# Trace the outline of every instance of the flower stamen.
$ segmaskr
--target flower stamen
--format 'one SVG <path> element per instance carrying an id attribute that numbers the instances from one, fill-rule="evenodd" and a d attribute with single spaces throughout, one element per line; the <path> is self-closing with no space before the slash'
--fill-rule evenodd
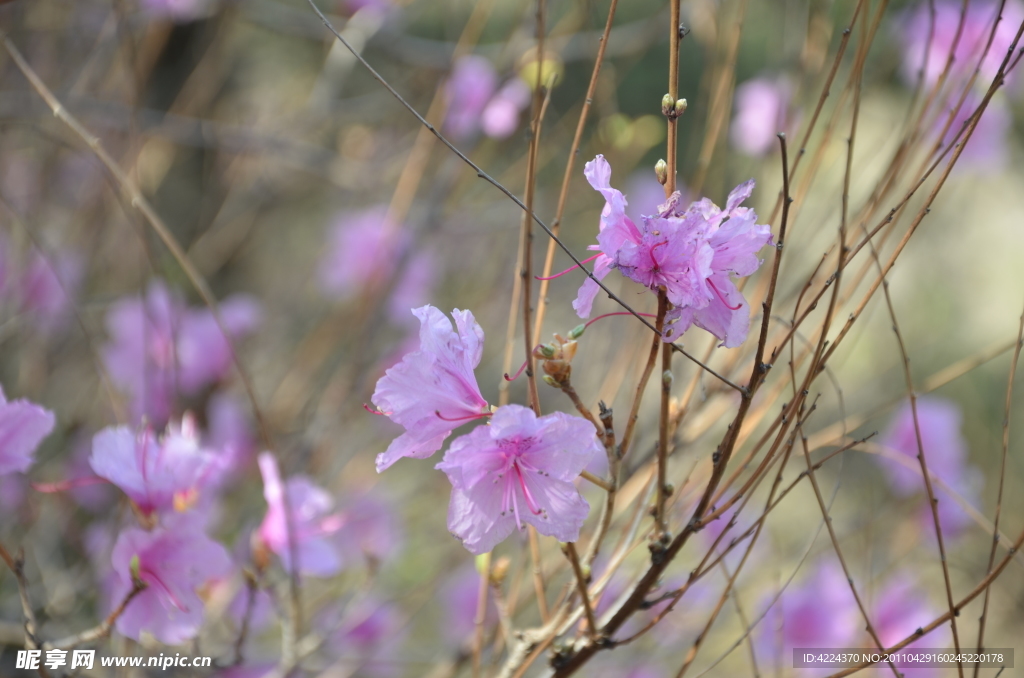
<path id="1" fill-rule="evenodd" d="M 599 253 L 580 261 L 580 264 L 575 264 L 567 269 L 559 273 L 546 277 L 534 276 L 536 280 L 543 281 L 551 280 L 562 276 L 585 264 L 592 262 L 603 254 Z"/>

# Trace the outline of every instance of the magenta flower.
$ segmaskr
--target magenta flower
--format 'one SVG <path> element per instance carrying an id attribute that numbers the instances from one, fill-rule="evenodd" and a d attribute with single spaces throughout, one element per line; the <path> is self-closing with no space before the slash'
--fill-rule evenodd
<path id="1" fill-rule="evenodd" d="M 222 451 L 216 461 L 212 481 L 213 485 L 222 485 L 240 473 L 251 463 L 256 447 L 256 442 L 250 421 L 244 408 L 232 397 L 223 393 L 216 393 L 210 397 L 206 410 L 207 434 L 203 440 L 203 445 L 208 448 Z"/>
<path id="2" fill-rule="evenodd" d="M 403 626 L 404 616 L 395 604 L 380 600 L 370 593 L 345 607 L 332 606 L 318 615 L 314 625 L 329 641 L 324 645 L 330 656 L 336 660 L 334 665 L 342 669 L 346 675 L 356 674 L 370 678 L 392 678 L 402 673 L 400 666 L 394 659 L 401 655 L 399 646 L 404 639 Z"/>
<path id="3" fill-rule="evenodd" d="M 52 412 L 26 400 L 7 401 L 0 386 L 0 476 L 12 473 L 25 473 L 33 463 L 33 456 L 38 446 L 53 430 L 55 423 L 55 418 Z"/>
<path id="4" fill-rule="evenodd" d="M 472 553 L 477 555 L 490 551 L 516 528 L 524 529 L 524 523 L 532 524 L 539 532 L 565 542 L 575 542 L 590 507 L 572 483 L 600 449 L 593 426 L 584 419 L 557 412 L 538 418 L 531 409 L 507 404 L 496 411 L 489 426 L 481 426 L 454 441 L 436 468 L 445 472 L 453 486 L 448 518 L 449 531 Z"/>
<path id="5" fill-rule="evenodd" d="M 145 299 L 127 298 L 116 302 L 107 314 L 106 321 L 111 340 L 103 349 L 104 363 L 115 382 L 132 394 L 134 415 L 141 419 L 144 415 L 155 424 L 163 424 L 174 410 L 179 394 L 192 395 L 225 377 L 232 365 L 231 349 L 209 309 L 188 309 L 159 281 L 153 281 Z M 254 330 L 260 321 L 260 310 L 256 301 L 244 296 L 236 296 L 223 301 L 218 307 L 228 333 L 237 338 Z"/>
<path id="6" fill-rule="evenodd" d="M 794 126 L 794 117 L 790 110 L 790 101 L 792 97 L 792 88 L 788 81 L 783 78 L 772 79 L 761 77 L 744 82 L 735 89 L 735 105 L 736 113 L 730 129 L 730 140 L 739 151 L 750 156 L 761 156 L 772 150 L 778 144 L 776 136 L 779 132 L 790 132 Z"/>
<path id="7" fill-rule="evenodd" d="M 749 276 L 761 263 L 755 254 L 772 240 L 770 227 L 756 224 L 756 212 L 739 204 L 750 196 L 754 184 L 752 180 L 738 186 L 730 194 L 724 211 L 705 198 L 680 211 L 681 196 L 678 192 L 661 205 L 653 216 L 643 216 L 641 229 L 625 214 L 626 200 L 620 191 L 610 187 L 610 167 L 602 155 L 585 166 L 585 174 L 592 186 L 605 197 L 606 203 L 602 212 L 598 242 L 594 272 L 598 279 L 603 279 L 611 268 L 617 268 L 628 278 L 652 289 L 663 288 L 672 306 L 664 336 L 665 341 L 673 341 L 694 324 L 714 334 L 727 347 L 739 346 L 745 340 L 749 325 L 749 308 L 733 282 L 732 276 Z M 588 317 L 599 287 L 589 277 L 581 287 L 573 305 L 581 317 Z"/>
<path id="8" fill-rule="evenodd" d="M 148 427 L 136 434 L 126 427 L 108 427 L 94 436 L 90 464 L 97 475 L 110 481 L 126 494 L 143 516 L 187 511 L 199 501 L 202 491 L 209 482 L 218 455 L 209 450 L 201 448 L 193 419 L 187 415 L 180 427 L 169 426 L 165 435 L 158 439 Z"/>
<path id="9" fill-rule="evenodd" d="M 922 2 L 914 9 L 904 15 L 899 28 L 899 42 L 903 51 L 902 74 L 907 83 L 916 83 L 923 68 L 924 86 L 934 85 L 944 71 L 961 22 L 962 3 L 951 0 L 937 0 L 934 4 L 935 19 L 931 18 L 932 6 L 927 2 Z M 960 38 L 956 45 L 950 77 L 963 77 L 972 72 L 980 60 L 998 14 L 1000 3 L 996 0 L 977 0 L 968 4 Z M 1007 0 L 990 49 L 981 63 L 980 75 L 985 81 L 985 86 L 994 78 L 1014 39 L 1017 29 L 1024 20 L 1024 4 L 1018 0 Z M 1007 79 L 1012 80 L 1014 74 L 1010 73 Z"/>
<path id="10" fill-rule="evenodd" d="M 338 531 L 335 542 L 341 553 L 354 563 L 361 557 L 376 562 L 385 561 L 401 549 L 403 538 L 403 532 L 400 518 L 392 503 L 381 497 L 371 493 L 349 495 L 344 501 L 341 512 L 342 528 Z"/>
<path id="11" fill-rule="evenodd" d="M 451 646 L 457 648 L 468 642 L 473 636 L 477 611 L 481 576 L 477 571 L 473 563 L 468 563 L 449 576 L 440 593 L 440 597 L 444 610 L 444 622 L 440 628 L 442 636 Z M 497 610 L 492 598 L 488 599 L 485 614 L 485 627 L 491 627 L 498 622 Z"/>
<path id="12" fill-rule="evenodd" d="M 116 605 L 132 587 L 132 559 L 138 558 L 138 577 L 149 586 L 134 598 L 116 622 L 117 630 L 127 637 L 139 640 L 143 632 L 151 634 L 160 642 L 172 645 L 179 644 L 194 637 L 202 624 L 204 605 L 196 591 L 210 580 L 224 575 L 231 569 L 231 560 L 223 546 L 209 539 L 195 519 L 179 518 L 149 532 L 136 528 L 126 529 L 119 537 L 114 547 L 111 558 L 117 581 L 112 595 Z"/>
<path id="13" fill-rule="evenodd" d="M 531 95 L 529 87 L 517 78 L 510 79 L 499 91 L 497 74 L 491 63 L 486 58 L 476 55 L 462 56 L 456 63 L 446 86 L 448 101 L 448 110 L 445 127 L 452 137 L 464 141 L 480 131 L 492 138 L 504 138 L 513 133 L 518 126 L 520 114 L 530 101 Z"/>
<path id="14" fill-rule="evenodd" d="M 20 281 L 19 290 L 22 309 L 32 317 L 37 327 L 44 331 L 56 329 L 66 320 L 70 312 L 72 302 L 68 294 L 73 295 L 80 283 L 84 272 L 81 258 L 72 252 L 64 252 L 55 256 L 52 262 L 37 253 L 32 256 L 27 267 L 23 272 Z"/>
<path id="15" fill-rule="evenodd" d="M 285 570 L 290 572 L 292 567 L 292 547 L 294 547 L 300 573 L 307 576 L 328 577 L 338 573 L 343 565 L 334 537 L 343 526 L 343 518 L 335 509 L 335 503 L 331 495 L 304 476 L 296 476 L 282 483 L 276 461 L 270 453 L 265 452 L 259 455 L 258 461 L 264 484 L 264 496 L 269 506 L 257 536 L 278 556 Z M 294 545 L 289 541 L 289 527 L 294 531 Z"/>
<path id="16" fill-rule="evenodd" d="M 490 408 L 479 391 L 474 372 L 481 359 L 484 336 L 482 329 L 469 311 L 454 310 L 455 330 L 447 317 L 436 308 L 428 305 L 413 310 L 413 314 L 420 319 L 420 350 L 407 355 L 399 364 L 389 369 L 377 383 L 372 401 L 382 413 L 405 428 L 406 432 L 394 440 L 385 452 L 377 456 L 376 465 L 378 472 L 385 470 L 402 457 L 427 458 L 437 451 L 454 428 L 469 420 L 484 417 Z"/>

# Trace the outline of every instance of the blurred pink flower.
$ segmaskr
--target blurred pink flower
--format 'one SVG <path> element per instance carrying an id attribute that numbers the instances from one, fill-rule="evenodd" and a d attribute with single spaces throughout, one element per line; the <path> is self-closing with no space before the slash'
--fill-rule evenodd
<path id="1" fill-rule="evenodd" d="M 875 602 L 870 611 L 873 626 L 884 646 L 890 647 L 914 633 L 916 629 L 925 626 L 938 616 L 941 612 L 932 605 L 916 583 L 916 578 L 906 572 L 901 572 L 889 578 L 885 585 L 874 596 Z M 952 639 L 947 626 L 928 635 L 928 640 L 914 641 L 910 645 L 916 644 L 931 647 L 945 647 Z"/>
<path id="2" fill-rule="evenodd" d="M 268 505 L 267 512 L 258 530 L 258 536 L 266 546 L 278 556 L 284 569 L 290 572 L 292 568 L 292 545 L 289 539 L 289 527 L 293 530 L 294 547 L 300 573 L 307 576 L 326 577 L 333 576 L 341 570 L 342 561 L 335 538 L 343 524 L 343 517 L 336 511 L 333 497 L 304 476 L 294 476 L 283 484 L 274 458 L 268 451 L 259 455 L 258 461 L 264 484 L 264 496 Z"/>
<path id="3" fill-rule="evenodd" d="M 333 606 L 318 615 L 315 626 L 328 640 L 325 646 L 329 654 L 337 660 L 337 664 L 347 668 L 353 673 L 370 678 L 388 678 L 402 674 L 399 647 L 405 636 L 402 629 L 404 621 L 401 611 L 395 604 L 380 600 L 372 594 L 367 594 L 346 607 Z"/>
<path id="4" fill-rule="evenodd" d="M 388 559 L 401 549 L 403 538 L 403 533 L 400 517 L 393 504 L 382 497 L 367 492 L 348 496 L 343 502 L 341 512 L 343 524 L 342 529 L 338 531 L 336 541 L 341 553 L 354 562 L 360 557 L 379 562 Z"/>
<path id="5" fill-rule="evenodd" d="M 998 173 L 1006 168 L 1010 160 L 1010 148 L 1009 139 L 1012 133 L 1013 119 L 1005 94 L 997 91 L 984 111 L 957 162 L 954 171 L 965 171 L 986 174 Z M 943 140 L 943 147 L 953 143 L 957 135 L 980 104 L 983 98 L 973 92 L 968 94 L 955 116 Z M 935 134 L 940 133 L 957 102 L 951 102 L 943 114 L 935 120 Z M 964 135 L 957 143 L 963 144 Z"/>
<path id="6" fill-rule="evenodd" d="M 516 528 L 524 529 L 524 522 L 531 524 L 541 533 L 565 542 L 575 542 L 590 508 L 572 483 L 600 449 L 593 426 L 584 419 L 557 412 L 538 418 L 531 409 L 516 405 L 507 405 L 496 410 L 489 426 L 481 426 L 454 441 L 437 467 L 446 473 L 453 487 L 448 517 L 448 529 L 472 553 L 477 555 L 490 551 Z"/>
<path id="7" fill-rule="evenodd" d="M 216 458 L 214 451 L 201 447 L 194 423 L 190 416 L 186 416 L 179 427 L 169 425 L 165 434 L 158 439 L 148 427 L 136 435 L 127 427 L 108 427 L 94 436 L 90 464 L 97 475 L 108 480 L 122 490 L 144 516 L 187 511 L 196 505 L 210 480 Z"/>
<path id="8" fill-rule="evenodd" d="M 256 447 L 256 441 L 246 409 L 240 405 L 236 399 L 226 393 L 216 393 L 209 398 L 206 411 L 207 433 L 203 442 L 206 447 L 220 452 L 215 463 L 213 483 L 219 486 L 228 482 L 242 471 L 251 463 Z"/>
<path id="9" fill-rule="evenodd" d="M 146 12 L 152 16 L 171 19 L 176 22 L 187 22 L 202 18 L 211 13 L 213 8 L 211 0 L 142 0 L 142 5 Z"/>
<path id="10" fill-rule="evenodd" d="M 952 0 L 937 0 L 933 3 L 922 2 L 904 14 L 899 24 L 899 43 L 903 52 L 902 75 L 909 84 L 915 84 L 923 68 L 925 86 L 935 85 L 945 69 L 961 23 L 962 3 Z M 952 77 L 965 76 L 977 66 L 990 36 L 1001 5 L 997 0 L 976 0 L 967 5 L 963 26 L 951 67 Z M 981 62 L 980 76 L 985 81 L 979 84 L 987 87 L 996 74 L 1012 43 L 1018 28 L 1024 19 L 1024 4 L 1019 0 L 1006 0 L 991 47 Z M 1007 79 L 1012 80 L 1015 74 L 1011 73 Z M 935 13 L 932 20 L 932 5 Z"/>
<path id="11" fill-rule="evenodd" d="M 409 354 L 397 365 L 389 369 L 377 383 L 372 401 L 382 413 L 405 428 L 406 432 L 394 440 L 385 452 L 377 456 L 376 465 L 378 472 L 382 472 L 402 457 L 427 458 L 439 449 L 452 430 L 466 421 L 485 416 L 489 406 L 480 393 L 474 372 L 481 359 L 484 333 L 470 311 L 454 310 L 455 331 L 450 321 L 439 309 L 428 305 L 413 310 L 413 314 L 421 321 L 419 351 Z"/>
<path id="12" fill-rule="evenodd" d="M 447 132 L 456 140 L 465 140 L 480 131 L 492 138 L 506 138 L 518 128 L 520 113 L 530 103 L 531 95 L 529 87 L 517 78 L 510 79 L 499 91 L 497 73 L 488 59 L 478 55 L 462 56 L 456 63 L 446 86 L 448 101 L 448 113 L 444 125 Z"/>
<path id="13" fill-rule="evenodd" d="M 735 99 L 736 113 L 730 129 L 730 138 L 734 146 L 742 153 L 752 156 L 761 156 L 779 145 L 776 136 L 780 132 L 790 133 L 795 126 L 794 114 L 789 110 L 792 94 L 792 87 L 786 79 L 761 77 L 744 82 L 736 88 Z"/>
<path id="14" fill-rule="evenodd" d="M 83 276 L 84 270 L 82 259 L 75 253 L 66 251 L 55 255 L 51 261 L 35 251 L 31 257 L 28 266 L 22 274 L 19 284 L 19 296 L 22 309 L 31 316 L 37 327 L 44 331 L 56 329 L 68 318 L 73 298 Z"/>
<path id="15" fill-rule="evenodd" d="M 0 475 L 15 473 L 23 473 L 29 469 L 34 461 L 33 456 L 39 444 L 54 430 L 55 418 L 52 412 L 26 400 L 7 401 L 0 386 Z"/>
<path id="16" fill-rule="evenodd" d="M 130 528 L 121 533 L 113 549 L 111 559 L 117 580 L 113 593 L 114 604 L 118 603 L 132 587 L 132 559 L 138 557 L 138 577 L 149 586 L 134 598 L 116 622 L 117 631 L 128 637 L 138 641 L 143 632 L 148 632 L 163 644 L 176 645 L 195 637 L 202 625 L 204 606 L 196 591 L 210 580 L 225 575 L 231 568 L 230 558 L 223 547 L 206 536 L 196 520 L 181 517 L 149 532 L 136 528 Z"/>
<path id="17" fill-rule="evenodd" d="M 157 425 L 166 422 L 176 406 L 178 394 L 191 395 L 225 377 L 232 365 L 231 349 L 209 309 L 187 308 L 169 292 L 161 281 L 153 281 L 145 299 L 130 297 L 117 301 L 107 313 L 106 324 L 111 340 L 103 349 L 104 362 L 113 379 L 132 395 L 134 415 L 140 419 L 144 416 Z M 260 324 L 261 314 L 259 304 L 248 296 L 239 295 L 223 300 L 218 307 L 226 329 L 235 339 L 253 331 Z"/>
<path id="18" fill-rule="evenodd" d="M 443 637 L 452 648 L 467 647 L 473 636 L 478 605 L 481 576 L 472 563 L 468 563 L 449 576 L 441 588 L 440 597 L 443 609 L 443 623 L 440 629 Z M 485 612 L 485 628 L 493 627 L 498 621 L 497 612 L 493 599 L 489 597 Z"/>
<path id="19" fill-rule="evenodd" d="M 960 431 L 962 415 L 958 406 L 953 402 L 933 397 L 921 397 L 916 400 L 921 442 L 929 472 L 940 480 L 943 484 L 933 483 L 933 490 L 938 500 L 939 521 L 945 536 L 955 536 L 971 523 L 970 518 L 959 504 L 945 491 L 944 484 L 972 504 L 976 504 L 983 480 L 981 472 L 968 463 L 967 445 Z M 909 401 L 904 403 L 879 444 L 906 457 L 909 465 L 879 457 L 890 484 L 896 494 L 906 496 L 926 492 L 918 458 L 918 447 L 913 414 Z M 919 517 L 926 534 L 934 536 L 934 519 L 929 508 L 924 506 Z"/>
<path id="20" fill-rule="evenodd" d="M 386 283 L 396 272 L 396 267 L 405 259 L 404 269 L 397 272 L 397 277 L 387 303 L 387 311 L 391 320 L 399 324 L 407 323 L 409 309 L 422 305 L 427 299 L 435 277 L 435 262 L 429 251 L 407 253 L 412 244 L 409 232 L 388 221 L 386 205 L 378 205 L 358 212 L 346 212 L 337 216 L 330 232 L 326 253 L 319 265 L 319 284 L 324 294 L 342 301 L 350 299 L 372 287 Z"/>
<path id="21" fill-rule="evenodd" d="M 683 197 L 677 192 L 659 206 L 654 216 L 643 216 L 641 229 L 625 214 L 626 198 L 617 190 L 610 187 L 611 168 L 601 155 L 585 166 L 585 177 L 605 197 L 606 203 L 602 212 L 598 242 L 594 272 L 598 279 L 605 277 L 611 268 L 617 268 L 628 278 L 652 289 L 664 288 L 669 302 L 673 305 L 668 316 L 664 339 L 672 342 L 694 323 L 713 334 L 727 347 L 739 346 L 745 340 L 749 324 L 749 308 L 731 278 L 753 274 L 761 263 L 755 254 L 772 240 L 770 227 L 756 224 L 757 215 L 750 209 L 739 205 L 751 195 L 754 184 L 752 180 L 738 186 L 730 194 L 724 212 L 706 198 L 694 203 L 684 211 L 679 208 Z M 582 318 L 588 316 L 599 288 L 589 277 L 581 287 L 573 307 Z"/>
<path id="22" fill-rule="evenodd" d="M 791 666 L 794 648 L 840 648 L 849 646 L 863 622 L 845 576 L 837 563 L 821 563 L 800 584 L 792 584 L 785 590 L 758 626 L 754 641 L 758 660 L 768 666 Z M 825 675 L 829 670 L 800 669 L 810 675 Z"/>

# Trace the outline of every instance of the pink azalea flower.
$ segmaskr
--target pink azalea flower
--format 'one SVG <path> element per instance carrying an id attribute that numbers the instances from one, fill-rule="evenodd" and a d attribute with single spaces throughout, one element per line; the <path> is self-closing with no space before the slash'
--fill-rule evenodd
<path id="1" fill-rule="evenodd" d="M 143 632 L 149 633 L 162 643 L 176 645 L 195 637 L 203 621 L 204 605 L 196 591 L 210 580 L 224 575 L 231 569 L 231 560 L 223 546 L 209 539 L 195 520 L 181 518 L 148 532 L 138 528 L 130 528 L 121 533 L 113 549 L 111 559 L 117 579 L 112 601 L 119 602 L 132 587 L 131 561 L 138 557 L 138 577 L 148 585 L 128 606 L 116 622 L 117 630 L 127 637 L 139 640 Z"/>
<path id="2" fill-rule="evenodd" d="M 531 92 L 528 86 L 517 78 L 510 79 L 499 91 L 497 73 L 490 61 L 479 55 L 462 56 L 456 63 L 446 86 L 448 109 L 445 128 L 451 136 L 459 140 L 467 140 L 479 131 L 492 138 L 504 138 L 513 133 L 518 126 L 521 111 L 531 102 Z"/>
<path id="3" fill-rule="evenodd" d="M 12 473 L 25 473 L 33 463 L 33 456 L 38 446 L 54 429 L 55 418 L 52 412 L 26 400 L 7 401 L 0 386 L 0 476 Z"/>
<path id="4" fill-rule="evenodd" d="M 756 224 L 756 214 L 749 208 L 739 206 L 753 191 L 753 180 L 737 186 L 730 194 L 724 211 L 705 198 L 680 211 L 681 194 L 675 193 L 650 216 L 643 216 L 640 229 L 626 214 L 626 198 L 617 190 L 610 187 L 610 167 L 602 155 L 585 166 L 585 174 L 592 186 L 605 197 L 606 203 L 602 212 L 598 242 L 594 273 L 598 279 L 603 279 L 612 268 L 617 268 L 628 278 L 653 289 L 664 288 L 673 307 L 663 339 L 673 341 L 694 324 L 714 334 L 727 347 L 739 346 L 745 340 L 749 325 L 749 308 L 731 278 L 752 274 L 761 264 L 755 253 L 772 241 L 769 226 Z M 588 317 L 599 287 L 589 277 L 583 284 L 573 305 L 580 317 Z"/>
<path id="5" fill-rule="evenodd" d="M 481 426 L 454 441 L 436 468 L 446 472 L 453 487 L 448 517 L 448 529 L 472 553 L 478 555 L 490 551 L 516 528 L 524 529 L 524 523 L 532 524 L 541 533 L 565 542 L 575 542 L 590 507 L 572 483 L 600 449 L 592 425 L 580 418 L 557 412 L 538 418 L 531 409 L 515 405 L 507 405 L 496 410 L 489 426 Z"/>
<path id="6" fill-rule="evenodd" d="M 794 118 L 789 109 L 792 96 L 792 88 L 788 81 L 782 78 L 771 79 L 762 77 L 746 81 L 736 88 L 735 99 L 736 114 L 730 129 L 730 138 L 734 146 L 742 153 L 752 156 L 760 156 L 769 152 L 778 145 L 776 135 L 780 132 L 791 132 L 794 126 Z"/>
<path id="7" fill-rule="evenodd" d="M 902 74 L 907 83 L 917 83 L 920 71 L 924 67 L 924 84 L 929 87 L 937 82 L 945 68 L 960 26 L 962 4 L 953 0 L 937 0 L 934 4 L 935 19 L 931 18 L 932 6 L 927 2 L 922 2 L 915 8 L 904 15 L 899 27 L 899 43 L 903 51 Z M 956 45 L 951 72 L 952 77 L 965 77 L 976 67 L 988 40 L 999 11 L 1000 3 L 996 0 L 978 0 L 968 4 L 960 38 Z M 1007 0 L 990 49 L 981 63 L 980 77 L 984 79 L 983 85 L 987 86 L 995 76 L 1015 36 L 1017 29 L 1024 20 L 1024 4 L 1019 0 Z M 1008 81 L 1015 76 L 1011 72 Z"/>
<path id="8" fill-rule="evenodd" d="M 107 314 L 106 323 L 111 340 L 103 349 L 104 363 L 115 382 L 132 394 L 134 414 L 140 419 L 144 416 L 158 425 L 166 421 L 174 409 L 179 394 L 192 395 L 225 377 L 232 365 L 231 349 L 210 311 L 204 308 L 191 309 L 186 307 L 159 281 L 153 281 L 145 299 L 127 298 L 116 302 Z M 260 321 L 259 305 L 246 296 L 236 296 L 222 301 L 218 307 L 227 330 L 235 339 L 254 330 Z"/>
<path id="9" fill-rule="evenodd" d="M 126 494 L 144 516 L 187 511 L 196 504 L 209 481 L 217 455 L 210 450 L 202 448 L 191 417 L 185 417 L 180 427 L 169 426 L 165 435 L 158 439 L 148 427 L 136 435 L 127 427 L 107 427 L 94 437 L 90 464 L 97 475 L 110 481 Z"/>
<path id="10" fill-rule="evenodd" d="M 264 544 L 277 555 L 286 571 L 292 571 L 292 545 L 289 540 L 289 526 L 294 532 L 294 545 L 300 573 L 307 576 L 328 577 L 338 573 L 343 564 L 334 538 L 343 525 L 343 518 L 336 511 L 333 497 L 304 476 L 296 476 L 282 483 L 276 461 L 270 453 L 265 452 L 259 455 L 258 461 L 264 484 L 264 496 L 268 505 L 268 510 L 258 530 L 258 535 Z M 285 502 L 287 491 L 287 507 Z"/>
<path id="11" fill-rule="evenodd" d="M 745 277 L 754 273 L 761 263 L 756 253 L 765 246 L 773 244 L 770 226 L 756 224 L 757 215 L 752 209 L 739 206 L 753 193 L 754 181 L 750 180 L 730 191 L 724 212 L 706 197 L 695 203 L 681 216 L 685 219 L 692 219 L 696 214 L 705 221 L 704 232 L 713 255 L 710 265 L 711 274 L 703 281 L 709 303 L 702 307 L 695 304 L 678 306 L 667 318 L 666 341 L 673 340 L 686 331 L 692 323 L 704 329 L 723 341 L 722 346 L 729 348 L 740 346 L 745 340 L 749 329 L 750 315 L 748 304 L 733 282 L 733 276 Z"/>
<path id="12" fill-rule="evenodd" d="M 386 451 L 377 457 L 376 464 L 379 473 L 403 457 L 427 458 L 437 451 L 451 432 L 463 422 L 486 415 L 489 407 L 481 394 L 473 371 L 481 360 L 484 333 L 470 311 L 453 310 L 456 330 L 447 317 L 436 308 L 428 305 L 413 310 L 413 314 L 420 319 L 420 350 L 407 355 L 399 364 L 389 369 L 377 383 L 372 401 L 382 413 L 405 428 L 406 432 L 391 443 Z"/>

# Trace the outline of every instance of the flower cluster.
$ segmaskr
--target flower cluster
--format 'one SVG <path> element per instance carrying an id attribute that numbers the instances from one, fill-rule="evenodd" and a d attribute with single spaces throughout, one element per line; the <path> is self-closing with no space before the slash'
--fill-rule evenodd
<path id="1" fill-rule="evenodd" d="M 531 95 L 530 89 L 525 82 L 517 77 L 512 78 L 499 88 L 498 76 L 492 64 L 486 58 L 475 55 L 467 55 L 457 61 L 446 87 L 448 102 L 448 113 L 444 127 L 456 140 L 466 140 L 481 130 L 488 137 L 502 139 L 512 134 L 518 126 L 521 111 L 529 104 Z"/>
<path id="2" fill-rule="evenodd" d="M 465 422 L 491 416 L 490 426 L 481 426 L 454 441 L 437 467 L 446 473 L 453 487 L 448 517 L 448 529 L 474 554 L 489 552 L 515 529 L 531 523 L 541 533 L 565 541 L 575 541 L 590 508 L 573 484 L 599 448 L 593 426 L 582 418 L 556 413 L 538 417 L 532 410 L 516 405 L 501 406 L 492 413 L 477 384 L 474 371 L 481 359 L 484 335 L 471 312 L 454 310 L 455 328 L 442 312 L 429 305 L 412 311 L 421 321 L 420 350 L 408 355 L 380 379 L 372 399 L 380 412 L 407 429 L 377 459 L 377 471 L 384 471 L 402 457 L 427 458 L 437 451 L 454 429 Z"/>
<path id="3" fill-rule="evenodd" d="M 598 245 L 589 248 L 600 252 L 593 257 L 595 278 L 602 279 L 614 268 L 628 278 L 653 290 L 663 290 L 671 306 L 663 335 L 664 341 L 674 341 L 693 324 L 705 329 L 720 339 L 725 347 L 738 347 L 746 338 L 749 327 L 749 306 L 733 281 L 733 276 L 750 276 L 762 263 L 756 255 L 761 248 L 772 243 L 770 226 L 756 224 L 757 215 L 752 209 L 739 206 L 752 194 L 754 183 L 751 179 L 730 192 L 724 211 L 705 198 L 681 210 L 681 195 L 675 193 L 650 216 L 643 216 L 639 227 L 626 213 L 626 197 L 610 185 L 611 167 L 601 155 L 585 165 L 585 175 L 592 187 L 603 195 L 606 203 L 601 215 Z M 573 305 L 580 317 L 589 317 L 599 286 L 589 277 L 583 284 Z"/>

